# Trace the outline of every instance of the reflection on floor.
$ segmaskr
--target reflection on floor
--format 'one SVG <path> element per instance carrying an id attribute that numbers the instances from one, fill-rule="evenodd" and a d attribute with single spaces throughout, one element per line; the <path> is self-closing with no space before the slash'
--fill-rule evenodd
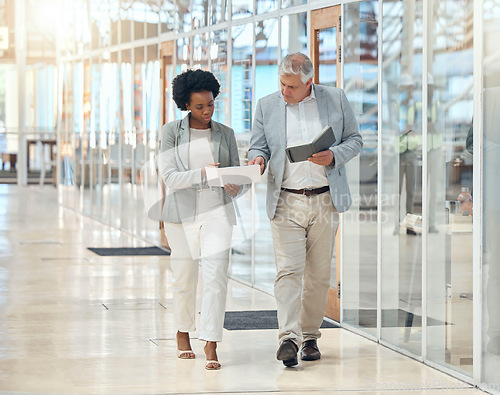
<path id="1" fill-rule="evenodd" d="M 408 312 L 401 309 L 382 309 L 382 327 L 392 327 L 421 328 L 422 324 L 422 316 Z M 359 310 L 344 310 L 344 317 L 354 317 L 358 318 L 355 320 L 351 318 L 347 322 L 352 325 L 356 325 L 365 328 L 377 328 L 377 310 L 373 309 L 361 309 Z M 444 322 L 432 318 L 428 318 L 427 325 L 444 325 Z"/>
<path id="2" fill-rule="evenodd" d="M 71 211 L 57 206 L 57 191 L 52 187 L 20 187 L 0 184 L 0 374 L 0 392 L 59 394 L 64 393 L 148 394 L 169 393 L 273 393 L 302 394 L 313 391 L 317 393 L 380 393 L 390 390 L 418 390 L 422 393 L 448 393 L 452 390 L 464 389 L 469 393 L 481 393 L 470 386 L 420 363 L 343 329 L 323 329 L 319 345 L 323 353 L 322 360 L 315 362 L 300 362 L 297 368 L 286 369 L 276 358 L 277 330 L 248 330 L 224 331 L 224 339 L 218 349 L 222 370 L 213 372 L 204 370 L 203 343 L 192 341 L 197 357 L 193 362 L 176 358 L 175 328 L 172 321 L 171 276 L 168 256 L 135 256 L 129 257 L 97 256 L 86 247 L 143 247 L 145 242 Z M 276 307 L 273 298 L 267 294 L 230 280 L 227 311 L 272 310 Z"/>

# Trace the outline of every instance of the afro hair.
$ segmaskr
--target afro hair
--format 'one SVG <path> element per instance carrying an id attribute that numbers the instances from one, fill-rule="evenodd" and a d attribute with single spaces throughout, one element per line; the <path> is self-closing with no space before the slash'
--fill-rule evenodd
<path id="1" fill-rule="evenodd" d="M 180 110 L 185 111 L 187 110 L 186 103 L 190 102 L 191 93 L 195 92 L 210 91 L 213 93 L 214 100 L 217 97 L 220 91 L 220 84 L 216 78 L 211 72 L 198 69 L 194 70 L 188 69 L 175 77 L 172 82 L 173 99 Z"/>

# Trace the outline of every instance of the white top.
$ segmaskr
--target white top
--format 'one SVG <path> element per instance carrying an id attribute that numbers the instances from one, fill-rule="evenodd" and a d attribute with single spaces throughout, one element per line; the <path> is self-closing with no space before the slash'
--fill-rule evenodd
<path id="1" fill-rule="evenodd" d="M 314 85 L 312 85 L 311 94 L 298 103 L 293 104 L 289 103 L 286 104 L 286 128 L 287 146 L 295 144 L 304 143 L 312 141 L 325 125 L 321 124 L 319 111 L 314 91 Z M 286 159 L 282 187 L 293 189 L 310 189 L 327 186 L 328 182 L 324 166 L 314 164 L 308 161 L 303 162 L 291 163 Z"/>
<path id="2" fill-rule="evenodd" d="M 190 170 L 202 168 L 215 162 L 214 157 L 214 147 L 212 139 L 212 132 L 211 128 L 207 129 L 198 129 L 190 128 L 190 139 L 188 156 L 189 168 Z M 197 215 L 204 213 L 217 207 L 221 207 L 221 199 L 217 190 L 211 189 L 203 189 L 198 191 L 197 200 Z"/>
<path id="3" fill-rule="evenodd" d="M 213 150 L 214 150 L 211 133 L 211 128 L 205 129 L 198 129 L 190 128 L 189 159 L 189 169 L 193 170 L 207 166 L 209 164 L 214 163 L 214 159 Z"/>

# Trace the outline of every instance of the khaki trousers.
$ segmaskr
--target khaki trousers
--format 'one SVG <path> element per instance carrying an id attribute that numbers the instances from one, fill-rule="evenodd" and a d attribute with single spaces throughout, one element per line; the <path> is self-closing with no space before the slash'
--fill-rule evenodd
<path id="1" fill-rule="evenodd" d="M 285 191 L 281 191 L 275 216 L 271 221 L 271 227 L 274 245 L 277 274 L 274 286 L 274 293 L 277 305 L 280 345 L 284 340 L 291 339 L 299 345 L 304 341 L 320 338 L 321 334 L 319 330 L 326 310 L 333 252 L 335 241 L 335 235 L 338 228 L 339 215 L 332 202 L 329 192 L 310 197 Z"/>

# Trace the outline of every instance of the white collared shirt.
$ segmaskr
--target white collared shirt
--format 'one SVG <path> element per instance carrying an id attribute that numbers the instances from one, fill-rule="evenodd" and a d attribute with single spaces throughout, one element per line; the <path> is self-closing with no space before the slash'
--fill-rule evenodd
<path id="1" fill-rule="evenodd" d="M 292 104 L 286 103 L 286 130 L 287 146 L 312 141 L 317 134 L 319 134 L 325 125 L 321 124 L 320 116 L 317 101 L 315 95 L 314 85 L 312 85 L 311 94 L 298 103 Z M 308 161 L 302 162 L 292 163 L 286 158 L 282 187 L 293 189 L 310 189 L 327 186 L 328 182 L 324 166 L 314 164 Z"/>

